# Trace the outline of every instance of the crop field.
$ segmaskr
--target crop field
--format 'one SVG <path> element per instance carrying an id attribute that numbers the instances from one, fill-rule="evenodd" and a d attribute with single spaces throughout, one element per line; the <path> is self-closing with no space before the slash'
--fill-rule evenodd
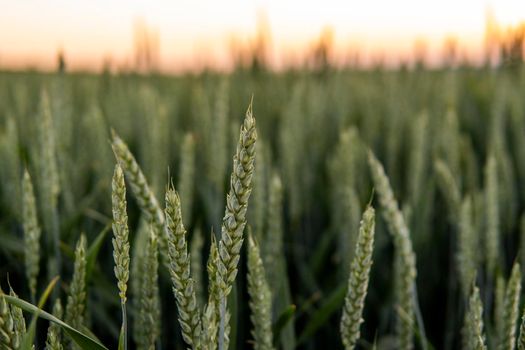
<path id="1" fill-rule="evenodd" d="M 525 349 L 525 299 L 521 288 L 525 267 L 525 68 L 517 66 L 509 68 L 383 69 L 266 72 L 237 69 L 228 75 L 208 72 L 175 76 L 155 74 L 0 72 L 0 349 L 98 350 L 227 349 Z"/>

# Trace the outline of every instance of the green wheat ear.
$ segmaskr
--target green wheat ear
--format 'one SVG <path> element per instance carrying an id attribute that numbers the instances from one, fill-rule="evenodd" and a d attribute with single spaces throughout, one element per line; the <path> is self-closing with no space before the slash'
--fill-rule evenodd
<path id="1" fill-rule="evenodd" d="M 87 242 L 84 234 L 81 234 L 80 238 L 77 243 L 75 251 L 75 257 L 73 277 L 69 288 L 69 292 L 67 300 L 65 319 L 66 323 L 76 329 L 80 329 L 84 326 L 85 318 L 87 294 L 86 283 L 86 260 Z M 77 348 L 70 340 L 69 343 L 72 347 Z"/>
<path id="2" fill-rule="evenodd" d="M 374 242 L 375 226 L 375 211 L 370 205 L 365 211 L 362 218 L 356 245 L 354 258 L 351 264 L 350 275 L 348 281 L 348 290 L 346 295 L 340 327 L 342 341 L 346 349 L 354 349 L 360 336 L 360 327 L 363 322 L 362 315 L 364 307 L 364 303 L 368 288 L 370 270 L 372 265 L 372 258 Z"/>
<path id="3" fill-rule="evenodd" d="M 404 313 L 402 318 L 400 314 L 396 322 L 398 347 L 404 349 L 413 349 L 413 344 L 415 284 L 416 274 L 416 258 L 413 250 L 409 232 L 402 213 L 395 198 L 388 179 L 382 166 L 371 151 L 369 151 L 368 158 L 370 168 L 373 180 L 388 228 L 394 240 L 395 254 L 395 265 L 394 269 L 396 285 L 396 302 L 399 313 Z"/>
<path id="4" fill-rule="evenodd" d="M 463 349 L 468 350 L 486 350 L 487 348 L 485 341 L 485 336 L 483 330 L 483 309 L 478 287 L 473 286 L 471 296 L 470 296 L 464 321 L 463 332 Z"/>
<path id="5" fill-rule="evenodd" d="M 24 254 L 26 271 L 26 275 L 28 282 L 31 295 L 31 299 L 34 303 L 35 300 L 37 284 L 37 279 L 39 272 L 40 250 L 40 244 L 41 230 L 38 222 L 37 215 L 36 202 L 32 182 L 29 174 L 27 170 L 25 170 L 23 178 L 22 188 L 23 194 L 23 218 L 24 240 Z"/>
<path id="6" fill-rule="evenodd" d="M 138 318 L 136 331 L 137 349 L 144 350 L 154 350 L 156 342 L 160 334 L 160 307 L 158 283 L 158 239 L 156 229 L 151 225 L 143 259 L 143 265 L 139 291 L 139 304 L 136 317 Z"/>
<path id="7" fill-rule="evenodd" d="M 26 334 L 26 325 L 22 310 L 18 306 L 11 305 L 10 307 L 14 325 L 14 339 L 13 343 L 15 348 L 19 348 L 22 343 L 23 339 Z M 10 288 L 10 296 L 18 297 L 11 287 Z"/>
<path id="8" fill-rule="evenodd" d="M 183 337 L 186 343 L 196 349 L 200 349 L 201 323 L 199 309 L 197 303 L 193 277 L 191 277 L 190 260 L 187 246 L 186 231 L 182 222 L 181 204 L 179 196 L 171 185 L 166 192 L 166 205 L 165 214 L 168 239 L 169 270 L 173 286 L 173 291 L 177 302 L 177 306 L 179 314 L 179 321 L 181 326 Z"/>
<path id="9" fill-rule="evenodd" d="M 147 222 L 153 223 L 155 232 L 160 239 L 159 242 L 161 245 L 161 253 L 167 264 L 167 245 L 166 236 L 164 230 L 164 214 L 154 194 L 149 185 L 143 172 L 125 142 L 112 129 L 112 147 L 115 157 L 122 169 L 130 185 L 132 191 L 142 212 L 146 217 Z"/>
<path id="10" fill-rule="evenodd" d="M 248 259 L 247 263 L 248 267 L 248 291 L 250 298 L 249 304 L 251 312 L 250 318 L 253 326 L 252 333 L 254 340 L 254 350 L 270 350 L 274 349 L 272 344 L 273 340 L 272 327 L 272 296 L 266 279 L 266 275 L 262 260 L 260 255 L 260 251 L 251 234 L 248 237 Z"/>
<path id="11" fill-rule="evenodd" d="M 462 202 L 459 215 L 458 236 L 458 242 L 457 265 L 461 287 L 466 300 L 468 298 L 472 283 L 474 279 L 478 263 L 478 241 L 475 230 L 473 219 L 473 210 L 471 197 L 466 197 Z"/>
<path id="12" fill-rule="evenodd" d="M 127 314 L 126 310 L 127 292 L 127 285 L 129 278 L 130 254 L 129 234 L 126 197 L 126 190 L 123 171 L 118 163 L 115 167 L 112 183 L 112 200 L 113 226 L 114 237 L 112 240 L 113 247 L 114 267 L 114 272 L 117 282 L 121 302 L 122 316 L 122 327 L 124 340 L 123 344 L 125 349 L 127 349 Z"/>
<path id="13" fill-rule="evenodd" d="M 250 104 L 240 131 L 240 135 L 233 161 L 233 169 L 230 180 L 230 190 L 227 196 L 225 215 L 222 223 L 221 238 L 218 247 L 219 256 L 218 265 L 218 289 L 220 296 L 219 313 L 220 311 L 219 350 L 225 349 L 224 338 L 227 326 L 226 317 L 227 298 L 230 292 L 237 273 L 243 239 L 243 233 L 246 223 L 246 213 L 249 199 L 252 188 L 252 177 L 254 169 L 255 153 L 255 146 L 257 135 L 251 104 Z"/>
<path id="14" fill-rule="evenodd" d="M 521 287 L 521 278 L 520 265 L 516 262 L 513 267 L 506 289 L 505 294 L 503 310 L 503 316 L 501 320 L 502 324 L 502 332 L 500 335 L 498 349 L 503 350 L 514 350 L 516 339 L 516 329 L 518 318 Z"/>
<path id="15" fill-rule="evenodd" d="M 48 328 L 46 344 L 46 349 L 51 350 L 63 350 L 61 331 L 60 326 L 55 323 L 51 322 Z M 63 311 L 60 299 L 57 299 L 54 304 L 52 314 L 59 319 L 62 319 Z"/>
<path id="16" fill-rule="evenodd" d="M 15 328 L 14 321 L 11 313 L 11 309 L 9 305 L 4 298 L 4 293 L 0 287 L 0 348 L 7 350 L 16 350 Z"/>

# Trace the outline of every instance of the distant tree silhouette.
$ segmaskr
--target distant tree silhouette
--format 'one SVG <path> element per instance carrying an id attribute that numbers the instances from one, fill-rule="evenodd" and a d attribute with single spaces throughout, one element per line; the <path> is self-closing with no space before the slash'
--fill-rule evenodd
<path id="1" fill-rule="evenodd" d="M 134 23 L 134 49 L 136 70 L 142 72 L 152 72 L 158 69 L 159 51 L 159 37 L 158 32 L 150 28 L 143 19 L 137 19 Z"/>
<path id="2" fill-rule="evenodd" d="M 316 71 L 321 73 L 329 70 L 331 63 L 331 59 L 333 44 L 333 39 L 334 35 L 333 31 L 331 27 L 327 27 L 323 29 L 317 42 L 314 46 L 311 59 L 312 64 L 312 68 Z"/>
<path id="3" fill-rule="evenodd" d="M 501 45 L 501 57 L 503 66 L 513 68 L 522 65 L 524 60 L 525 31 L 525 22 L 517 26 L 509 28 L 507 32 Z"/>
<path id="4" fill-rule="evenodd" d="M 57 69 L 59 73 L 64 73 L 66 69 L 66 63 L 64 54 L 63 50 L 59 50 L 57 56 Z"/>

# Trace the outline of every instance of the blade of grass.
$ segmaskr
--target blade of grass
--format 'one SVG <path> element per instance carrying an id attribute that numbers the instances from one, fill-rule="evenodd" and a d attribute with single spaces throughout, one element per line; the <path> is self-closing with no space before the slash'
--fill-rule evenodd
<path id="1" fill-rule="evenodd" d="M 4 297 L 7 302 L 35 315 L 36 316 L 58 324 L 81 349 L 86 350 L 107 350 L 109 349 L 99 342 L 74 328 L 52 315 L 42 310 L 26 301 L 12 296 L 4 295 Z"/>
<path id="2" fill-rule="evenodd" d="M 32 350 L 35 338 L 36 328 L 36 323 L 38 318 L 38 314 L 35 314 L 32 319 L 30 326 L 28 330 L 24 336 L 20 348 L 22 350 Z M 57 276 L 49 283 L 39 300 L 38 304 L 38 308 L 41 309 L 45 304 L 56 284 L 60 276 Z"/>

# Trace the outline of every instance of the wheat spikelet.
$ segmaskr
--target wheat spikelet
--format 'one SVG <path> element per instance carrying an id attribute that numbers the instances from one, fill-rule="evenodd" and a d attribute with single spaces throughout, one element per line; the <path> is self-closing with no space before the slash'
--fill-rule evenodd
<path id="1" fill-rule="evenodd" d="M 255 153 L 255 143 L 257 136 L 255 125 L 255 120 L 252 115 L 251 103 L 248 109 L 242 126 L 235 156 L 233 162 L 233 169 L 230 181 L 230 191 L 227 197 L 226 209 L 222 225 L 222 233 L 218 248 L 219 254 L 218 276 L 219 274 L 218 288 L 221 300 L 219 307 L 220 311 L 219 350 L 224 349 L 224 335 L 226 326 L 225 321 L 227 298 L 230 292 L 237 273 L 237 267 L 240 257 L 240 252 L 243 240 L 243 233 L 246 222 L 246 214 L 248 202 L 252 187 L 251 181 L 254 167 Z"/>
<path id="2" fill-rule="evenodd" d="M 37 279 L 39 272 L 40 250 L 40 242 L 41 230 L 38 223 L 35 198 L 31 179 L 27 169 L 24 173 L 22 188 L 23 194 L 23 218 L 24 240 L 24 247 L 25 269 L 32 300 L 33 302 L 35 299 L 37 284 Z"/>
<path id="3" fill-rule="evenodd" d="M 368 286 L 370 270 L 372 265 L 372 259 L 375 229 L 375 211 L 370 205 L 364 212 L 359 231 L 355 252 L 350 271 L 350 275 L 348 281 L 348 290 L 346 295 L 340 327 L 342 341 L 346 349 L 354 349 L 360 336 L 360 327 L 363 322 L 362 315 L 364 307 L 364 302 L 366 297 Z"/>
<path id="4" fill-rule="evenodd" d="M 75 251 L 75 259 L 73 277 L 69 289 L 65 314 L 65 321 L 74 328 L 79 329 L 84 326 L 87 295 L 85 279 L 86 277 L 86 238 L 82 233 L 77 243 Z"/>
<path id="5" fill-rule="evenodd" d="M 55 131 L 48 95 L 44 89 L 41 94 L 39 111 L 41 119 L 39 137 L 39 156 L 38 171 L 39 177 L 41 206 L 44 226 L 48 234 L 48 247 L 53 249 L 55 255 L 50 259 L 49 276 L 53 277 L 60 274 L 61 265 L 60 238 L 60 230 L 57 210 L 58 198 L 60 191 L 60 183 L 56 152 L 56 140 Z M 59 285 L 53 294 L 57 295 Z"/>
<path id="6" fill-rule="evenodd" d="M 5 300 L 3 292 L 0 287 L 0 348 L 3 350 L 15 350 L 15 336 L 14 321 L 11 312 L 9 304 Z"/>
<path id="7" fill-rule="evenodd" d="M 154 350 L 156 341 L 160 334 L 160 327 L 159 323 L 160 317 L 160 310 L 158 284 L 158 239 L 154 228 L 151 226 L 149 237 L 147 242 L 146 251 L 143 260 L 144 265 L 139 298 L 140 299 L 139 306 L 137 311 L 139 320 L 137 323 L 140 326 L 136 330 L 137 348 L 141 350 Z"/>
<path id="8" fill-rule="evenodd" d="M 499 341 L 503 338 L 504 334 L 504 319 L 503 321 L 504 313 L 505 301 L 506 287 L 505 278 L 499 273 L 496 278 L 495 284 L 493 312 L 493 325 L 495 336 L 488 339 L 493 341 L 489 345 L 496 347 Z"/>
<path id="9" fill-rule="evenodd" d="M 168 236 L 168 251 L 170 262 L 169 269 L 173 285 L 173 290 L 177 303 L 179 315 L 179 322 L 181 326 L 183 337 L 186 343 L 196 349 L 200 349 L 201 323 L 199 311 L 197 304 L 193 278 L 191 277 L 190 260 L 187 249 L 186 231 L 182 222 L 181 205 L 179 196 L 172 187 L 168 187 L 166 194 L 166 207 L 165 211 L 166 225 Z"/>
<path id="10" fill-rule="evenodd" d="M 398 311 L 403 313 L 404 317 L 398 317 L 396 325 L 397 329 L 398 347 L 402 349 L 413 349 L 414 305 L 413 300 L 414 296 L 416 272 L 416 258 L 412 248 L 409 232 L 403 216 L 395 199 L 388 179 L 381 164 L 370 150 L 368 159 L 375 188 L 379 196 L 379 200 L 383 210 L 383 214 L 390 232 L 394 239 L 395 253 L 396 251 L 395 263 L 396 301 Z"/>
<path id="11" fill-rule="evenodd" d="M 266 274 L 260 254 L 259 248 L 250 234 L 248 237 L 248 259 L 247 263 L 248 267 L 248 291 L 250 298 L 249 302 L 251 313 L 250 317 L 253 326 L 252 333 L 255 342 L 254 347 L 255 350 L 269 350 L 274 349 L 272 342 L 273 338 L 272 329 L 272 317 L 271 313 L 272 307 L 272 296 L 266 278 Z"/>
<path id="12" fill-rule="evenodd" d="M 19 349 L 23 339 L 26 334 L 26 325 L 22 310 L 18 306 L 10 305 L 14 328 L 13 326 L 14 331 L 13 344 L 15 348 Z M 18 297 L 11 287 L 10 288 L 10 296 Z"/>
<path id="13" fill-rule="evenodd" d="M 461 196 L 458 185 L 451 170 L 447 164 L 443 160 L 437 159 L 434 164 L 434 168 L 438 187 L 442 193 L 446 201 L 448 208 L 448 214 L 454 224 L 458 222 L 458 213 L 460 213 L 461 200 Z"/>
<path id="14" fill-rule="evenodd" d="M 217 242 L 213 230 L 211 233 L 211 240 L 210 251 L 207 262 L 208 284 L 208 302 L 204 310 L 202 319 L 203 339 L 202 344 L 206 346 L 211 344 L 216 345 L 219 326 L 218 322 L 220 317 L 219 312 L 220 294 L 218 288 L 219 274 L 218 276 L 217 268 L 219 265 L 219 256 Z"/>
<path id="15" fill-rule="evenodd" d="M 57 324 L 50 322 L 48 329 L 46 343 L 46 349 L 51 350 L 63 350 L 63 346 L 61 342 L 62 341 L 61 332 L 61 328 Z M 52 314 L 59 319 L 62 319 L 63 312 L 61 303 L 59 298 L 54 303 Z"/>
<path id="16" fill-rule="evenodd" d="M 515 263 L 512 269 L 511 275 L 506 288 L 503 311 L 503 316 L 501 320 L 502 324 L 502 332 L 500 336 L 498 349 L 503 350 L 513 350 L 515 346 L 516 336 L 516 329 L 518 318 L 521 287 L 521 276 L 519 263 Z"/>
<path id="17" fill-rule="evenodd" d="M 469 196 L 462 201 L 459 217 L 458 247 L 457 262 L 460 278 L 461 287 L 467 299 L 476 271 L 478 258 L 476 253 L 478 249 L 478 241 L 475 232 L 473 220 L 473 214 L 472 201 Z"/>
<path id="18" fill-rule="evenodd" d="M 463 330 L 463 349 L 468 350 L 486 350 L 487 348 L 483 331 L 483 310 L 478 288 L 474 285 L 468 304 L 467 311 L 465 315 Z"/>
<path id="19" fill-rule="evenodd" d="M 491 154 L 487 161 L 485 169 L 485 203 L 486 217 L 485 245 L 485 249 L 487 272 L 489 276 L 493 275 L 499 264 L 500 238 L 499 230 L 498 183 L 496 163 L 496 159 Z"/>
<path id="20" fill-rule="evenodd" d="M 112 203 L 113 223 L 112 225 L 114 236 L 112 240 L 113 249 L 114 267 L 114 272 L 117 282 L 121 302 L 122 316 L 122 327 L 124 339 L 124 349 L 127 349 L 127 314 L 126 310 L 127 292 L 127 283 L 129 279 L 130 253 L 129 235 L 127 210 L 126 195 L 126 190 L 123 172 L 118 162 L 115 167 L 112 183 Z"/>
<path id="21" fill-rule="evenodd" d="M 129 266 L 130 262 L 129 249 L 130 248 L 129 241 L 128 218 L 126 210 L 126 190 L 123 171 L 118 163 L 115 167 L 112 183 L 112 198 L 113 226 L 114 238 L 112 239 L 113 249 L 113 254 L 115 265 L 114 272 L 118 282 L 119 294 L 121 300 L 121 304 L 125 305 L 126 301 L 127 284 L 129 277 Z"/>
<path id="22" fill-rule="evenodd" d="M 113 151 L 118 162 L 122 168 L 130 185 L 132 191 L 138 203 L 141 210 L 146 217 L 146 221 L 153 223 L 156 233 L 160 238 L 160 242 L 163 248 L 161 252 L 164 256 L 167 246 L 166 237 L 164 233 L 164 216 L 161 208 L 154 194 L 150 188 L 144 175 L 133 155 L 130 151 L 128 147 L 120 137 L 112 129 L 112 145 Z"/>
<path id="23" fill-rule="evenodd" d="M 50 200 L 45 204 L 51 208 L 56 208 L 58 196 L 60 192 L 59 174 L 56 156 L 56 141 L 55 128 L 54 128 L 49 99 L 47 91 L 43 90 L 40 99 L 40 116 L 42 121 L 40 133 L 40 140 L 39 144 L 41 153 L 41 162 L 40 167 L 42 183 L 42 192 L 45 193 L 46 200 Z"/>

